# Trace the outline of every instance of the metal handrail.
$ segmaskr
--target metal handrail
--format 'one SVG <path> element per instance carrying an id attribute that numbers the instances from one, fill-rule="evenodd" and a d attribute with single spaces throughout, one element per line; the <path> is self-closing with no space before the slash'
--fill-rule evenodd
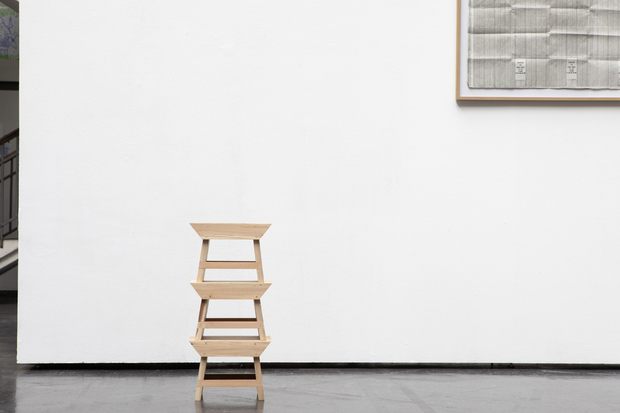
<path id="1" fill-rule="evenodd" d="M 3 144 L 9 141 L 14 138 L 14 137 L 19 136 L 19 128 L 18 128 L 2 137 L 1 139 L 0 137 L 0 144 Z"/>
<path id="2" fill-rule="evenodd" d="M 19 128 L 0 138 L 0 248 L 3 247 L 3 243 L 7 236 L 18 233 L 18 194 L 19 162 Z M 14 149 L 10 153 L 6 153 L 5 147 L 8 143 L 9 147 L 8 150 Z"/>

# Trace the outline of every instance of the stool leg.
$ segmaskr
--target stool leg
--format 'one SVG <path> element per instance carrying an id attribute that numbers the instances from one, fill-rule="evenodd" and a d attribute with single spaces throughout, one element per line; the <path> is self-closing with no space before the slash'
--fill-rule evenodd
<path id="1" fill-rule="evenodd" d="M 207 360 L 207 357 L 201 357 L 198 376 L 198 380 L 197 387 L 195 395 L 195 401 L 199 401 L 202 400 L 203 392 L 203 388 L 200 384 L 199 382 L 203 380 L 204 380 L 205 376 Z"/>
<path id="2" fill-rule="evenodd" d="M 256 380 L 258 381 L 257 390 L 257 394 L 258 400 L 264 401 L 264 392 L 263 387 L 262 374 L 260 362 L 260 358 L 258 357 L 254 357 L 254 364 Z"/>

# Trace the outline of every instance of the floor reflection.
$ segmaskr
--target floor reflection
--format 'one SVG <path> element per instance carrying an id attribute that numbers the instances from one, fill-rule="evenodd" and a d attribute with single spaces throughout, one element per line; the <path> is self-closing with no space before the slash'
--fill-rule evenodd
<path id="1" fill-rule="evenodd" d="M 620 371 L 473 370 L 367 369 L 264 369 L 265 402 L 256 400 L 256 388 L 209 388 L 204 390 L 204 401 L 194 402 L 196 375 L 194 370 L 44 370 L 33 368 L 16 377 L 15 410 L 19 413 L 68 412 L 167 412 L 213 413 L 256 412 L 278 413 L 303 412 L 365 413 L 388 412 L 484 412 L 513 411 L 579 413 L 590 410 L 599 413 L 620 412 Z M 11 412 L 12 404 L 0 405 L 1 412 Z"/>
<path id="2" fill-rule="evenodd" d="M 255 400 L 253 404 L 248 401 L 247 405 L 243 406 L 233 406 L 225 405 L 219 402 L 218 403 L 206 402 L 203 400 L 199 402 L 195 402 L 195 413 L 216 412 L 229 412 L 234 413 L 263 412 L 264 401 Z"/>
<path id="3" fill-rule="evenodd" d="M 264 402 L 259 402 L 256 398 L 256 389 L 252 388 L 222 389 L 218 388 L 205 391 L 205 399 L 199 403 L 194 401 L 196 374 L 194 370 L 155 370 L 151 371 L 133 370 L 35 370 L 28 371 L 17 378 L 15 394 L 15 411 L 19 413 L 60 412 L 187 412 L 263 412 Z"/>

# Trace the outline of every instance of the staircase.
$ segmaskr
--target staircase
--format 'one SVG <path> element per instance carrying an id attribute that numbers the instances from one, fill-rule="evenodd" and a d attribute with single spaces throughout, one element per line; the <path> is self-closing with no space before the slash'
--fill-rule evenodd
<path id="1" fill-rule="evenodd" d="M 6 135 L 0 139 L 0 277 L 18 265 L 18 197 L 19 153 L 19 129 L 16 130 Z"/>

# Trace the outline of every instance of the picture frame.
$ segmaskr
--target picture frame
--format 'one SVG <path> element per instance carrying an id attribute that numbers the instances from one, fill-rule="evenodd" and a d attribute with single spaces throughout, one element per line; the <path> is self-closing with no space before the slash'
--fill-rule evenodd
<path id="1" fill-rule="evenodd" d="M 620 102 L 620 89 L 492 89 L 475 89 L 469 88 L 467 80 L 468 58 L 469 0 L 457 0 L 457 26 L 456 75 L 456 101 L 577 101 L 586 102 L 590 101 L 603 102 Z"/>

